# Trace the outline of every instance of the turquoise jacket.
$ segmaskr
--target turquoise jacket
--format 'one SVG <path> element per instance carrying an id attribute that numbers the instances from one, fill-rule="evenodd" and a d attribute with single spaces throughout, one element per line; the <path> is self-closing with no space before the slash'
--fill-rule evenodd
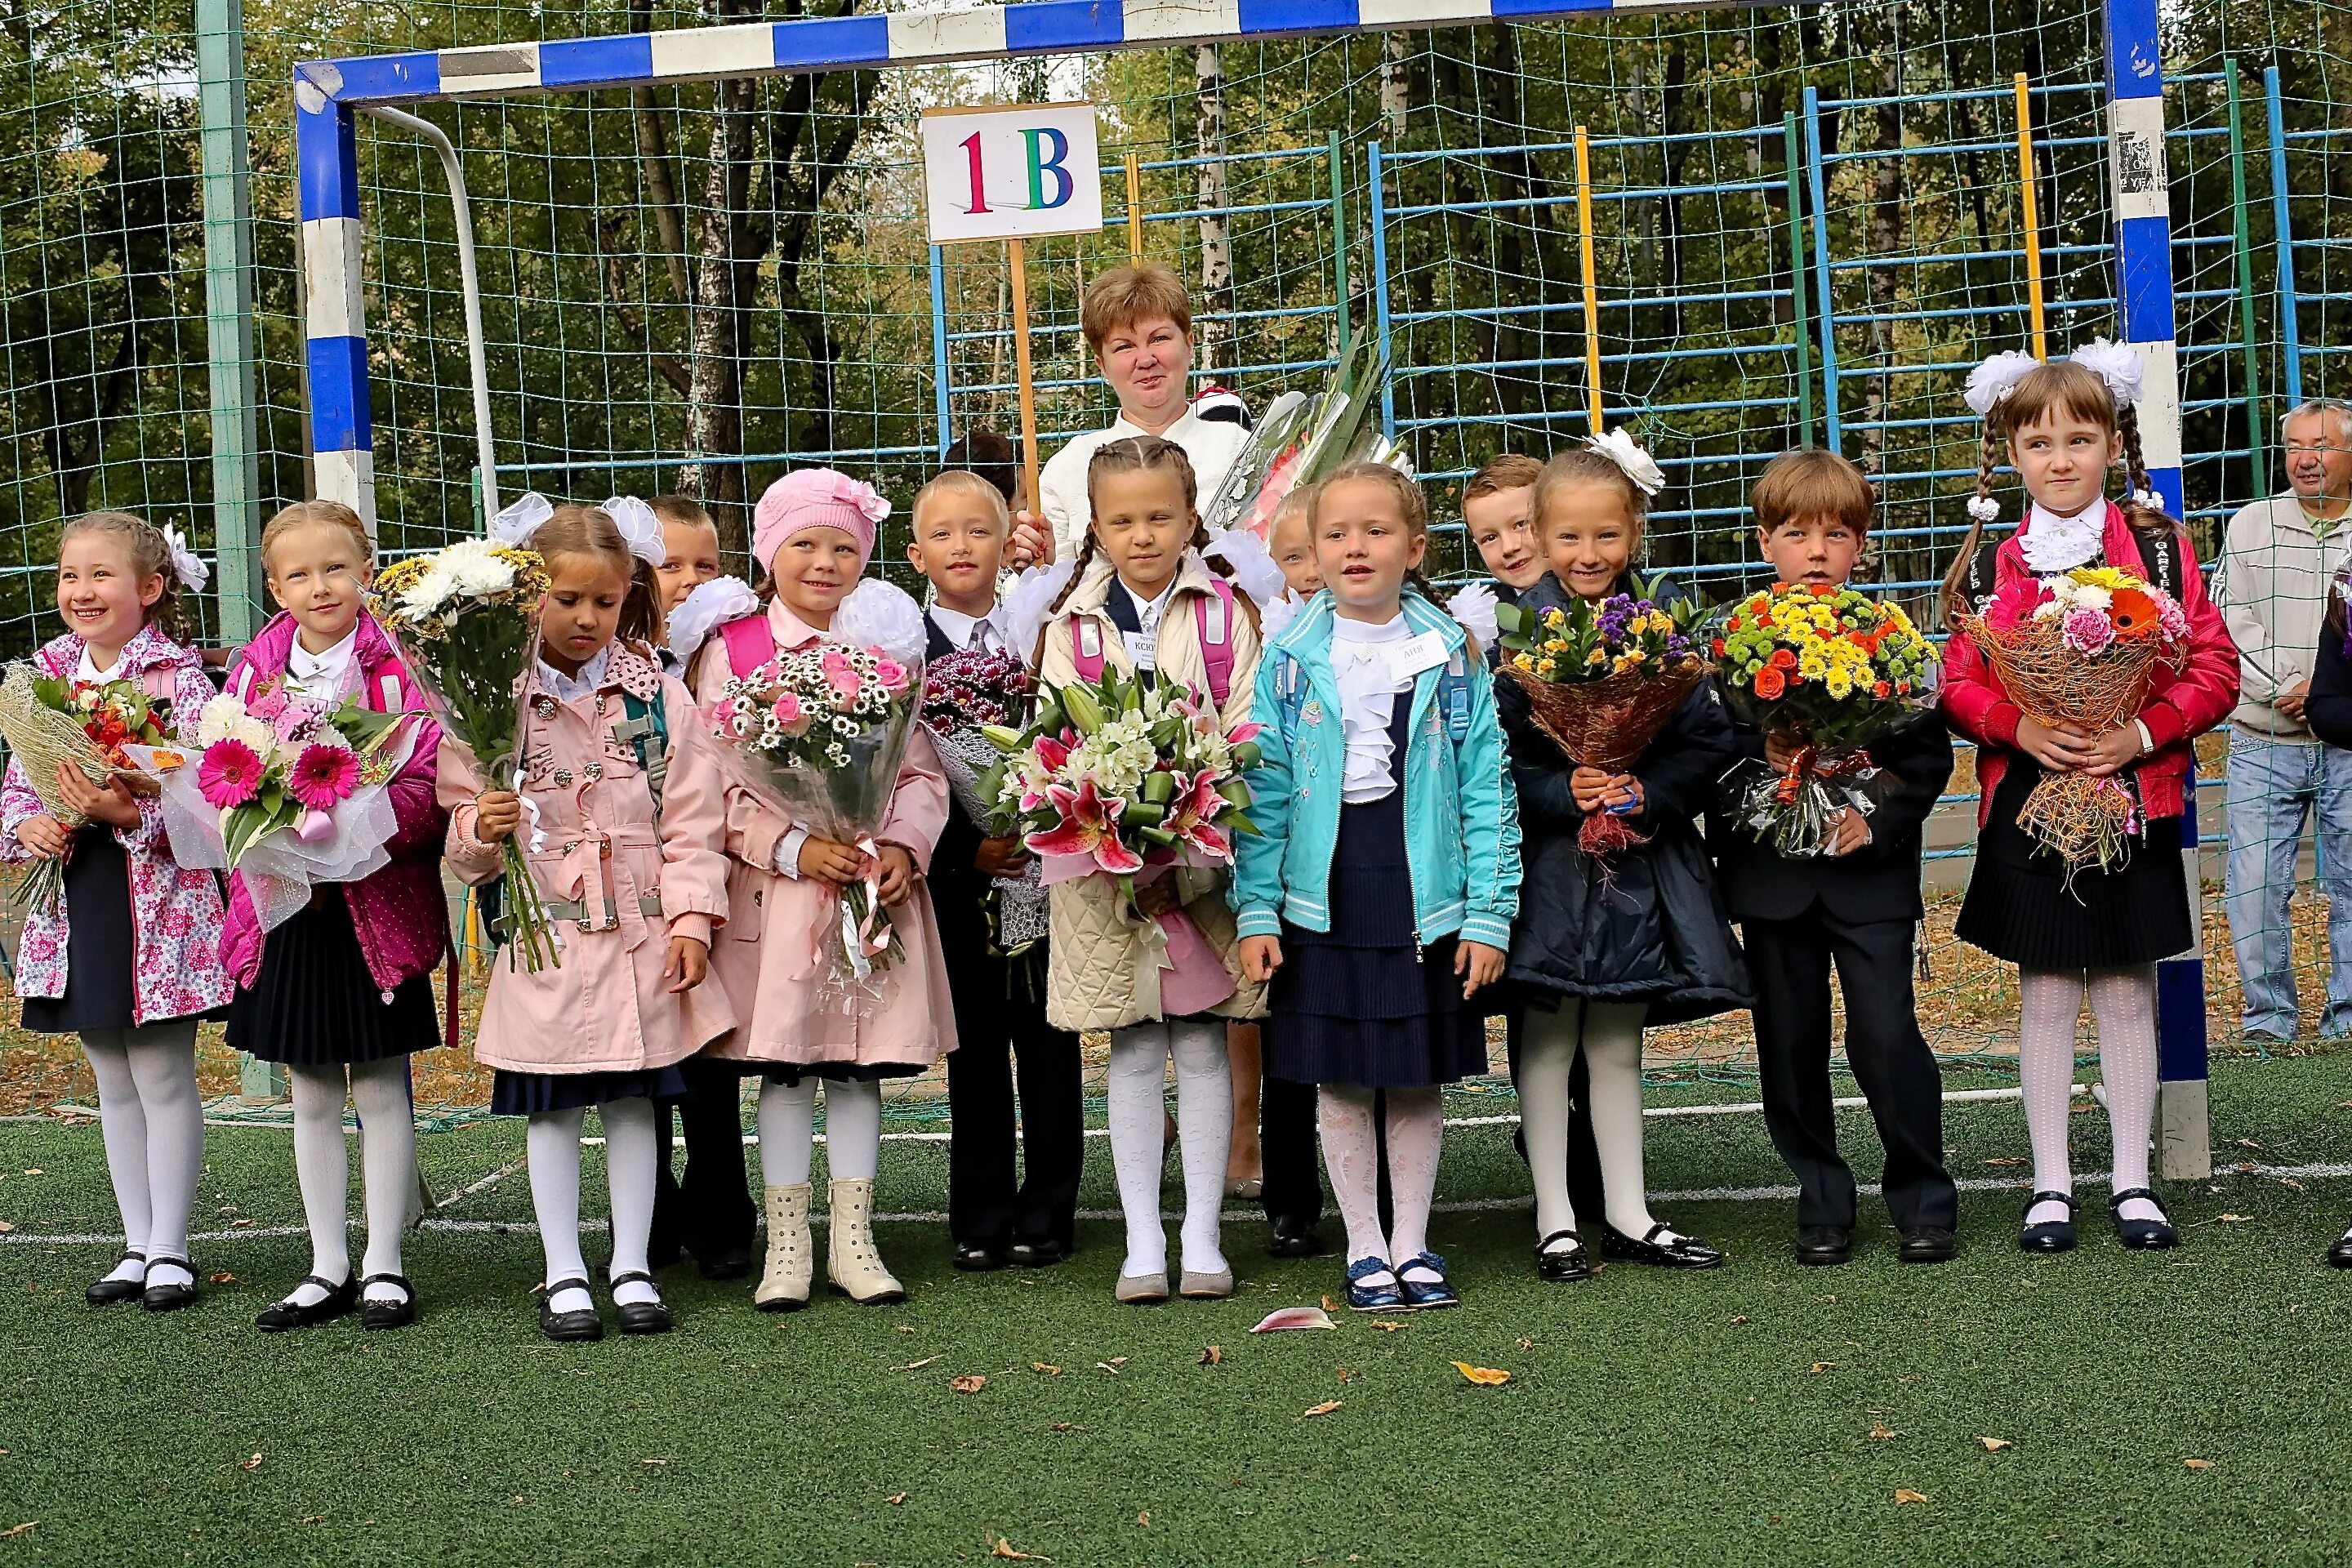
<path id="1" fill-rule="evenodd" d="M 1521 875 L 1516 795 L 1487 668 L 1454 618 L 1416 592 L 1407 591 L 1402 605 L 1412 634 L 1437 633 L 1447 645 L 1448 662 L 1419 673 L 1412 689 L 1411 736 L 1402 769 L 1405 827 L 1416 932 L 1424 944 L 1450 934 L 1508 951 Z M 1261 764 L 1246 775 L 1255 803 L 1249 813 L 1262 832 L 1236 837 L 1236 864 L 1229 892 L 1240 936 L 1279 935 L 1283 921 L 1317 932 L 1329 931 L 1328 887 L 1342 802 L 1345 744 L 1338 687 L 1328 657 L 1335 609 L 1328 594 L 1318 594 L 1263 651 L 1252 716 L 1260 725 Z"/>

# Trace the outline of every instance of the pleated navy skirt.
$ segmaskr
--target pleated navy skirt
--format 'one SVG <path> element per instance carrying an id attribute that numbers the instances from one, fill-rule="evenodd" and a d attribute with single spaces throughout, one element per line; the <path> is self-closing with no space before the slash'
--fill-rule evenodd
<path id="1" fill-rule="evenodd" d="M 2013 753 L 1995 792 L 1990 816 L 1980 834 L 1971 878 L 1955 929 L 1956 936 L 2002 960 L 2035 970 L 2080 970 L 2153 963 L 2182 952 L 2194 943 L 2182 850 L 2183 817 L 2148 820 L 2124 863 L 2106 869 L 2083 868 L 2068 883 L 2062 860 L 2018 827 L 2018 817 L 2027 795 L 2044 773 L 2030 757 Z"/>
<path id="2" fill-rule="evenodd" d="M 431 1049 L 442 1039 L 430 975 L 413 976 L 385 995 L 370 973 L 356 935 L 348 900 L 338 885 L 319 888 L 308 906 L 267 935 L 255 986 L 238 991 L 228 1009 L 226 1044 L 264 1060 L 301 1067 L 367 1063 Z"/>
<path id="3" fill-rule="evenodd" d="M 26 997 L 22 1005 L 22 1026 L 29 1031 L 54 1033 L 103 1032 L 135 1028 L 134 932 L 128 857 L 110 826 L 93 823 L 76 831 L 61 878 L 67 922 L 67 986 L 58 998 Z"/>
<path id="4" fill-rule="evenodd" d="M 672 1101 L 685 1098 L 689 1089 L 684 1074 L 675 1065 L 657 1069 L 560 1074 L 495 1070 L 489 1110 L 498 1115 L 528 1115 L 591 1108 L 617 1100 L 644 1098 Z"/>

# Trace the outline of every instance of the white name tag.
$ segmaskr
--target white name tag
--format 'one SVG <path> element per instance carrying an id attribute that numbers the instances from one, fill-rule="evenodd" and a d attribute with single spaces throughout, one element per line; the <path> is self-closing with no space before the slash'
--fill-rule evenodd
<path id="1" fill-rule="evenodd" d="M 1121 632 L 1122 641 L 1129 659 L 1140 670 L 1156 670 L 1156 637 L 1148 634 L 1137 632 Z"/>
<path id="2" fill-rule="evenodd" d="M 1425 670 L 1445 665 L 1449 656 L 1444 638 L 1441 633 L 1433 631 L 1418 635 L 1397 646 L 1391 656 L 1391 673 L 1392 678 L 1400 680 L 1408 679 Z"/>

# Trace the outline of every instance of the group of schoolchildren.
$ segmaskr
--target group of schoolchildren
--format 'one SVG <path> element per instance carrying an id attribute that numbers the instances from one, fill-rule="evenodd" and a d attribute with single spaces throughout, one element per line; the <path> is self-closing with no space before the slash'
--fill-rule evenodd
<path id="1" fill-rule="evenodd" d="M 2147 491 L 2128 389 L 2092 361 L 2011 373 L 1987 412 L 1975 528 L 1951 571 L 1948 611 L 2018 579 L 2100 561 L 2156 577 L 2187 609 L 2191 646 L 2130 723 L 2101 734 L 2037 723 L 2012 704 L 1964 633 L 1948 641 L 1941 705 L 1874 747 L 1876 807 L 1836 817 L 1825 857 L 1792 861 L 1727 824 L 1717 782 L 1743 756 L 1787 766 L 1790 743 L 1742 724 L 1702 682 L 1629 772 L 1579 765 L 1535 725 L 1526 693 L 1423 577 L 1431 530 L 1422 488 L 1387 466 L 1349 467 L 1286 503 L 1266 541 L 1284 586 L 1255 604 L 1202 525 L 1192 465 L 1171 440 L 1123 435 L 1093 449 L 1077 549 L 999 597 L 1014 521 L 993 485 L 951 470 L 914 498 L 908 561 L 929 581 L 928 652 L 1011 651 L 1049 687 L 1105 673 L 1188 686 L 1258 735 L 1252 818 L 1230 867 L 1055 882 L 1043 952 L 1002 953 L 981 910 L 992 885 L 1027 869 L 1027 849 L 969 819 L 923 733 L 908 743 L 887 821 L 865 847 L 820 838 L 730 780 L 695 713 L 777 655 L 820 640 L 863 595 L 887 501 L 830 469 L 788 474 L 759 500 L 751 542 L 766 592 L 720 576 L 717 533 L 691 501 L 552 507 L 524 537 L 550 576 L 516 779 L 501 782 L 436 730 L 363 600 L 372 551 L 356 516 L 327 501 L 288 507 L 263 535 L 268 584 L 281 611 L 232 667 L 231 687 L 418 713 L 388 865 L 263 934 L 239 879 L 176 865 L 152 793 L 59 774 L 79 827 L 50 817 L 12 762 L 4 803 L 8 858 L 68 857 L 58 912 L 30 917 L 17 973 L 26 1026 L 82 1036 L 129 1248 L 88 1296 L 171 1310 L 196 1295 L 187 1237 L 202 1133 L 193 1061 L 197 1019 L 226 1016 L 231 1046 L 289 1067 L 312 1273 L 261 1315 L 260 1327 L 402 1326 L 417 1313 L 399 1254 L 415 1164 L 404 1058 L 443 1038 L 428 975 L 450 948 L 440 864 L 483 882 L 516 834 L 563 944 L 556 966 L 494 963 L 475 1049 L 495 1073 L 491 1110 L 522 1117 L 544 1258 L 541 1326 L 557 1341 L 604 1332 L 579 1225 L 583 1117 L 598 1110 L 609 1173 L 612 1254 L 601 1289 L 625 1333 L 673 1326 L 654 1270 L 685 1248 L 713 1279 L 757 1271 L 761 1310 L 806 1307 L 816 1278 L 811 1159 L 816 1099 L 824 1100 L 828 1286 L 862 1304 L 903 1298 L 874 1239 L 882 1080 L 949 1064 L 951 1233 L 959 1268 L 1052 1265 L 1071 1255 L 1083 1142 L 1079 1033 L 1108 1032 L 1108 1135 L 1126 1228 L 1118 1301 L 1232 1295 L 1220 1225 L 1234 1102 L 1228 1023 L 1263 1025 L 1266 1163 L 1321 1155 L 1345 1229 L 1345 1300 L 1365 1311 L 1448 1307 L 1458 1297 L 1428 1233 L 1448 1084 L 1488 1070 L 1487 1020 L 1505 1018 L 1534 1194 L 1534 1266 L 1546 1281 L 1586 1280 L 1595 1260 L 1704 1269 L 1725 1258 L 1648 1208 L 1643 1152 L 1643 1031 L 1752 1007 L 1769 1133 L 1800 1182 L 1796 1258 L 1840 1264 L 1855 1246 L 1856 1182 L 1838 1149 L 1831 1090 L 1832 963 L 1846 1000 L 1845 1051 L 1886 1147 L 1885 1195 L 1906 1263 L 1952 1258 L 1958 1194 L 1943 1160 L 1939 1074 L 1913 1008 L 1922 827 L 1952 773 L 1951 730 L 1978 743 L 1980 838 L 1959 934 L 2021 971 L 2021 1067 L 2034 1175 L 2019 1245 L 2060 1252 L 2076 1242 L 2066 1128 L 2078 1010 L 2095 1009 L 2113 1144 L 2111 1207 L 2124 1246 L 2177 1244 L 2147 1170 L 2155 1092 L 2154 963 L 2191 945 L 2180 845 L 2194 737 L 2231 710 L 2238 664 L 2180 531 Z M 1464 523 L 1502 599 L 1538 612 L 1631 590 L 1656 468 L 1629 443 L 1592 441 L 1549 458 L 1498 458 L 1466 486 Z M 182 628 L 177 544 L 135 517 L 100 512 L 64 530 L 57 602 L 68 631 L 37 656 L 51 675 L 138 681 L 193 716 L 213 694 Z M 1798 449 L 1770 463 L 1753 495 L 1760 553 L 1782 582 L 1835 588 L 1863 563 L 1875 500 L 1864 474 L 1835 454 Z M 2053 769 L 2126 777 L 2146 823 L 2126 862 L 2066 877 L 2016 826 L 2025 792 Z M 877 887 L 904 948 L 865 1007 L 818 1006 L 818 933 L 858 879 Z M 362 1122 L 365 1257 L 345 1251 L 345 1098 Z M 2030 500 L 2012 538 L 1980 549 L 1996 467 L 2005 457 Z M 754 1079 L 765 1258 L 758 1258 L 740 1121 L 742 1080 Z M 1171 1062 L 1181 1212 L 1173 1262 L 1160 1213 Z M 1597 812 L 1622 814 L 1642 841 L 1596 861 L 1578 831 Z M 685 1174 L 671 1179 L 672 1110 L 685 1126 Z M 2119 461 L 2131 496 L 2105 497 Z"/>

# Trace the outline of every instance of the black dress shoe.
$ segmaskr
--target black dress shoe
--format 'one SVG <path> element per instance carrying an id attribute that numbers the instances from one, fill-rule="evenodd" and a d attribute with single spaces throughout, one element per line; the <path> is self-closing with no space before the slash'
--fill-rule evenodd
<path id="1" fill-rule="evenodd" d="M 742 1240 L 704 1248 L 688 1248 L 696 1258 L 698 1270 L 703 1278 L 716 1281 L 736 1280 L 748 1277 L 753 1270 L 753 1258 L 750 1240 Z"/>
<path id="2" fill-rule="evenodd" d="M 2348 1231 L 2332 1245 L 2326 1255 L 2326 1261 L 2330 1266 L 2339 1268 L 2352 1268 L 2352 1229 Z"/>
<path id="3" fill-rule="evenodd" d="M 651 1268 L 658 1270 L 675 1266 L 687 1256 L 686 1248 L 675 1237 L 657 1233 L 649 1239 L 647 1249 L 648 1264 Z"/>
<path id="4" fill-rule="evenodd" d="M 1601 1255 L 1606 1258 L 1663 1268 L 1695 1270 L 1719 1267 L 1726 1259 L 1724 1253 L 1691 1237 L 1676 1235 L 1662 1223 L 1654 1224 L 1643 1238 L 1629 1237 L 1605 1223 L 1601 1231 Z M 1672 1240 L 1660 1241 L 1661 1236 L 1671 1237 Z"/>
<path id="5" fill-rule="evenodd" d="M 143 1272 L 142 1277 L 124 1279 L 105 1278 L 89 1284 L 85 1292 L 86 1302 L 92 1307 L 100 1307 L 139 1298 L 144 1293 Z M 129 1249 L 119 1258 L 117 1268 L 121 1262 L 135 1261 L 144 1264 L 144 1253 Z"/>
<path id="6" fill-rule="evenodd" d="M 2060 1253 L 2073 1250 L 2076 1244 L 2075 1226 L 2072 1217 L 2077 1205 L 2070 1194 L 2053 1191 L 2041 1191 L 2033 1193 L 2026 1205 L 2027 1214 L 2042 1203 L 2056 1202 L 2065 1205 L 2069 1218 L 2026 1225 L 2021 1227 L 2019 1241 L 2020 1249 L 2030 1252 Z"/>
<path id="7" fill-rule="evenodd" d="M 358 1302 L 360 1288 L 356 1279 L 349 1275 L 339 1283 L 314 1275 L 307 1277 L 301 1283 L 315 1286 L 327 1292 L 323 1298 L 313 1303 L 299 1303 L 289 1295 L 264 1309 L 256 1321 L 256 1327 L 266 1332 L 281 1332 L 320 1325 L 352 1313 Z"/>
<path id="8" fill-rule="evenodd" d="M 390 1331 L 411 1325 L 416 1319 L 415 1295 L 413 1287 L 404 1277 L 395 1274 L 376 1274 L 362 1279 L 362 1296 L 360 1308 L 362 1329 L 369 1331 Z M 365 1297 L 365 1287 L 386 1284 L 397 1287 L 404 1294 L 396 1301 Z"/>
<path id="9" fill-rule="evenodd" d="M 1273 1237 L 1268 1246 L 1269 1255 L 1278 1258 L 1305 1258 L 1319 1256 L 1324 1252 L 1323 1243 L 1312 1226 L 1291 1220 L 1276 1220 L 1273 1226 Z"/>
<path id="10" fill-rule="evenodd" d="M 176 1311 L 194 1304 L 198 1296 L 194 1281 L 194 1268 L 191 1260 L 182 1258 L 154 1257 L 148 1259 L 149 1281 L 142 1290 L 142 1305 L 147 1310 L 156 1312 Z M 167 1266 L 184 1270 L 190 1276 L 189 1282 L 152 1282 L 155 1269 Z"/>
<path id="11" fill-rule="evenodd" d="M 1899 1260 L 1908 1264 L 1934 1264 L 1950 1261 L 1957 1254 L 1957 1239 L 1954 1231 L 1941 1226 L 1921 1226 L 1903 1230 Z"/>
<path id="12" fill-rule="evenodd" d="M 2178 1231 L 2165 1215 L 2161 1204 L 2150 1188 L 2137 1187 L 2116 1192 L 2109 1199 L 2118 1238 L 2126 1248 L 2137 1250 L 2160 1250 L 2173 1248 L 2179 1245 Z M 2121 1205 L 2136 1199 L 2145 1201 L 2158 1207 L 2159 1218 L 2152 1219 L 2126 1219 L 2120 1215 Z"/>
<path id="13" fill-rule="evenodd" d="M 1853 1233 L 1850 1226 L 1820 1225 L 1801 1227 L 1794 1245 L 1794 1258 L 1799 1264 L 1808 1266 L 1839 1266 L 1848 1262 L 1851 1256 Z"/>
<path id="14" fill-rule="evenodd" d="M 570 1289 L 589 1290 L 588 1283 L 584 1279 L 574 1277 L 548 1284 L 544 1287 L 540 1305 L 541 1330 L 546 1338 L 556 1342 L 584 1342 L 599 1341 L 604 1337 L 604 1326 L 592 1300 L 589 1309 L 560 1312 L 551 1309 L 554 1296 Z"/>
<path id="15" fill-rule="evenodd" d="M 1060 1263 L 1069 1257 L 1072 1248 L 1067 1244 L 1055 1237 L 1035 1237 L 1032 1238 L 1016 1238 L 1010 1246 L 1005 1255 L 1007 1262 L 1022 1268 L 1042 1268 Z"/>
<path id="16" fill-rule="evenodd" d="M 1546 1237 L 1535 1250 L 1539 1278 L 1548 1282 L 1570 1283 L 1588 1280 L 1592 1273 L 1590 1258 L 1580 1236 L 1573 1230 L 1561 1230 Z M 1554 1244 L 1564 1240 L 1569 1244 L 1563 1247 L 1556 1247 Z"/>
<path id="17" fill-rule="evenodd" d="M 954 1248 L 952 1261 L 957 1270 L 968 1272 L 997 1271 L 1006 1267 L 1008 1260 L 1004 1250 L 986 1246 L 958 1244 Z"/>
<path id="18" fill-rule="evenodd" d="M 621 1331 L 625 1334 L 642 1335 L 667 1332 L 674 1329 L 676 1321 L 669 1305 L 657 1296 L 651 1302 L 614 1303 Z M 634 1283 L 642 1283 L 658 1290 L 658 1287 L 647 1272 L 631 1271 L 613 1278 L 609 1283 L 614 1289 Z"/>

